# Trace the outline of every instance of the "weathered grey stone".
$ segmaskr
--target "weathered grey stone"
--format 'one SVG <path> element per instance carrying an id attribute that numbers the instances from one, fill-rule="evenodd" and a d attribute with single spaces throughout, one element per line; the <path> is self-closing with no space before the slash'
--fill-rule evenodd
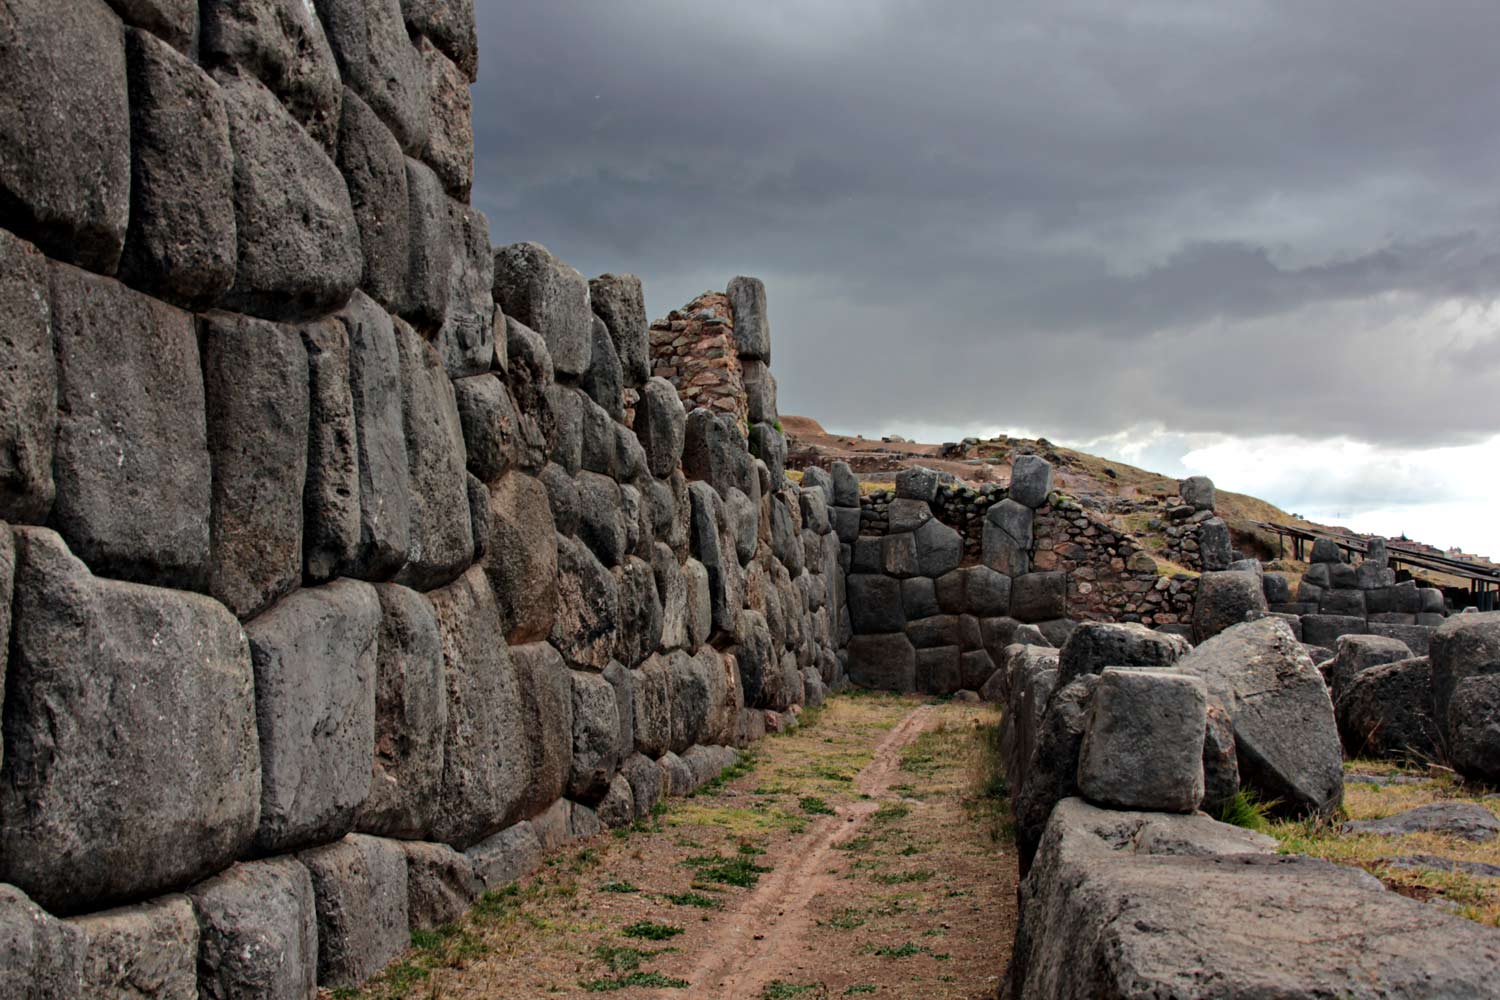
<path id="1" fill-rule="evenodd" d="M 1329 586 L 1335 589 L 1357 589 L 1358 585 L 1357 573 L 1353 566 L 1345 563 L 1328 564 Z"/>
<path id="2" fill-rule="evenodd" d="M 1434 714 L 1441 732 L 1450 740 L 1456 735 L 1449 726 L 1449 703 L 1457 686 L 1467 678 L 1500 673 L 1500 612 L 1455 615 L 1437 629 L 1431 638 L 1430 651 Z"/>
<path id="3" fill-rule="evenodd" d="M 602 670 L 614 656 L 620 624 L 619 585 L 613 575 L 579 542 L 557 534 L 557 609 L 550 633 L 550 640 L 571 666 Z"/>
<path id="4" fill-rule="evenodd" d="M 58 416 L 58 377 L 54 353 L 47 260 L 33 247 L 0 228 L 0 307 L 7 319 L 0 327 L 0 355 L 7 360 L 0 367 L 0 517 L 20 522 L 40 523 L 47 518 L 55 493 L 52 468 Z"/>
<path id="5" fill-rule="evenodd" d="M 318 14 L 326 29 L 326 36 L 345 81 L 380 117 L 408 153 L 415 156 L 422 151 L 427 140 L 429 104 L 426 70 L 415 47 L 409 42 L 398 0 L 316 0 Z"/>
<path id="6" fill-rule="evenodd" d="M 1200 643 L 1235 625 L 1244 622 L 1250 613 L 1267 611 L 1264 594 L 1259 579 L 1250 573 L 1229 571 L 1203 573 L 1199 580 L 1194 602 L 1193 627 L 1195 640 Z"/>
<path id="7" fill-rule="evenodd" d="M 197 52 L 198 12 L 196 0 L 107 0 L 125 23 L 148 31 L 162 39 L 185 55 L 192 57 Z"/>
<path id="8" fill-rule="evenodd" d="M 1440 802 L 1421 806 L 1379 819 L 1346 822 L 1342 829 L 1347 833 L 1387 836 L 1403 836 L 1416 833 L 1436 833 L 1480 843 L 1490 841 L 1500 836 L 1500 822 L 1491 810 L 1476 802 Z"/>
<path id="9" fill-rule="evenodd" d="M 1366 591 L 1387 591 L 1396 586 L 1395 571 L 1389 568 L 1383 562 L 1376 562 L 1366 557 L 1355 569 L 1357 586 Z M 1404 608 L 1390 606 L 1403 596 L 1399 592 L 1385 599 L 1376 598 L 1382 606 L 1378 610 L 1404 610 Z M 1416 585 L 1414 581 L 1406 581 L 1406 586 L 1401 589 L 1410 592 L 1410 600 L 1419 607 L 1419 599 L 1415 596 Z M 1414 605 L 1412 613 L 1418 609 Z"/>
<path id="10" fill-rule="evenodd" d="M 1431 638 L 1435 631 L 1435 626 L 1405 622 L 1390 622 L 1373 620 L 1369 623 L 1369 634 L 1399 640 L 1414 654 L 1420 656 L 1429 654 Z"/>
<path id="11" fill-rule="evenodd" d="M 615 688 L 602 675 L 581 671 L 572 671 L 570 676 L 572 711 L 572 755 L 567 787 L 569 797 L 588 802 L 600 801 L 610 790 L 612 777 L 631 747 L 620 744 L 622 733 Z"/>
<path id="12" fill-rule="evenodd" d="M 605 681 L 609 683 L 614 692 L 619 723 L 619 734 L 618 745 L 621 749 L 622 756 L 627 756 L 631 753 L 635 743 L 634 722 L 637 672 L 627 669 L 617 661 L 609 663 L 602 675 Z"/>
<path id="13" fill-rule="evenodd" d="M 904 628 L 906 618 L 903 608 L 902 582 L 898 579 L 880 574 L 851 574 L 848 579 L 849 607 L 854 630 L 858 634 L 897 632 Z"/>
<path id="14" fill-rule="evenodd" d="M 340 569 L 344 576 L 382 580 L 406 563 L 410 533 L 410 503 L 407 482 L 407 443 L 403 427 L 400 359 L 395 330 L 390 316 L 366 295 L 356 292 L 348 307 L 338 317 L 348 335 L 350 388 L 353 406 L 358 464 L 360 525 L 358 546 L 352 559 Z"/>
<path id="15" fill-rule="evenodd" d="M 596 814 L 603 827 L 610 829 L 618 829 L 631 823 L 635 817 L 635 805 L 633 789 L 624 775 L 616 773 L 611 780 L 607 791 L 596 807 Z"/>
<path id="16" fill-rule="evenodd" d="M 87 941 L 83 930 L 73 923 L 54 918 L 13 886 L 0 884 L 0 995 L 31 1000 L 60 1000 L 83 995 Z"/>
<path id="17" fill-rule="evenodd" d="M 1269 605 L 1278 605 L 1292 603 L 1293 597 L 1289 577 L 1283 573 L 1269 572 L 1262 575 L 1262 588 Z"/>
<path id="18" fill-rule="evenodd" d="M 899 602 L 896 606 L 905 618 L 917 619 L 935 616 L 941 613 L 933 580 L 926 577 L 917 577 L 899 581 Z M 890 627 L 866 629 L 875 632 L 892 631 Z M 882 576 L 876 579 L 890 579 Z"/>
<path id="19" fill-rule="evenodd" d="M 1363 671 L 1375 666 L 1410 659 L 1412 654 L 1405 644 L 1398 640 L 1370 635 L 1346 635 L 1338 638 L 1335 657 L 1325 672 L 1331 698 L 1336 706 L 1353 678 Z"/>
<path id="20" fill-rule="evenodd" d="M 1463 776 L 1494 784 L 1500 780 L 1500 674 L 1487 673 L 1465 676 L 1459 679 L 1451 694 L 1446 715 L 1448 761 Z"/>
<path id="21" fill-rule="evenodd" d="M 915 672 L 915 690 L 933 695 L 948 695 L 959 689 L 961 683 L 960 650 L 958 646 L 937 646 L 916 649 Z"/>
<path id="22" fill-rule="evenodd" d="M 711 714 L 721 700 L 710 686 L 716 679 L 710 676 L 708 660 L 701 660 L 680 651 L 667 654 L 666 661 L 669 671 L 670 695 L 670 745 L 674 752 L 682 753 L 699 740 L 707 728 Z"/>
<path id="23" fill-rule="evenodd" d="M 541 640 L 551 633 L 558 600 L 558 542 L 546 489 L 534 478 L 513 470 L 491 486 L 491 537 L 484 565 L 498 601 L 502 631 L 508 642 L 521 643 Z"/>
<path id="24" fill-rule="evenodd" d="M 1350 757 L 1377 756 L 1438 759 L 1440 744 L 1436 722 L 1433 715 L 1429 664 L 1426 658 L 1405 659 L 1369 664 L 1345 678 L 1335 704 L 1341 739 Z"/>
<path id="25" fill-rule="evenodd" d="M 1184 504 L 1190 506 L 1196 511 L 1211 511 L 1215 509 L 1216 493 L 1212 480 L 1206 476 L 1194 476 L 1181 480 L 1179 494 Z"/>
<path id="26" fill-rule="evenodd" d="M 639 753 L 656 758 L 670 749 L 672 734 L 671 688 L 672 682 L 672 668 L 667 657 L 658 654 L 647 658 L 638 670 L 633 672 L 632 683 L 633 702 L 632 706 L 635 748 Z"/>
<path id="27" fill-rule="evenodd" d="M 592 327 L 592 348 L 590 364 L 580 380 L 580 387 L 615 421 L 624 421 L 623 373 L 620 359 L 605 323 L 600 317 L 594 316 Z"/>
<path id="28" fill-rule="evenodd" d="M 103 911 L 69 921 L 86 939 L 81 996 L 194 1000 L 198 997 L 197 968 L 200 935 L 190 899 L 182 895 L 168 895 L 137 905 Z"/>
<path id="29" fill-rule="evenodd" d="M 447 689 L 447 727 L 444 737 L 443 792 L 433 811 L 432 837 L 460 849 L 469 847 L 514 821 L 529 779 L 519 680 L 505 643 L 501 640 L 500 610 L 485 573 L 476 566 L 451 584 L 427 595 L 435 608 L 442 640 L 443 666 Z"/>
<path id="30" fill-rule="evenodd" d="M 1329 589 L 1321 593 L 1319 601 L 1320 614 L 1347 617 L 1365 617 L 1367 613 L 1365 601 L 1365 592 L 1359 590 Z"/>
<path id="31" fill-rule="evenodd" d="M 506 367 L 505 338 L 497 335 L 497 312 L 492 295 L 493 263 L 488 220 L 481 211 L 451 199 L 447 204 L 450 229 L 454 243 L 447 278 L 447 308 L 441 325 L 434 337 L 435 345 L 450 376 L 456 378 L 484 373 L 495 367 Z"/>
<path id="32" fill-rule="evenodd" d="M 637 405 L 634 425 L 635 433 L 645 451 L 649 470 L 654 477 L 669 476 L 677 466 L 683 454 L 687 416 L 679 397 L 670 382 L 657 376 L 646 380 L 641 391 L 641 398 Z"/>
<path id="33" fill-rule="evenodd" d="M 1011 590 L 1011 615 L 1022 622 L 1037 623 L 1061 618 L 1066 615 L 1067 587 L 1067 574 L 1061 571 L 1027 573 L 1013 578 Z"/>
<path id="34" fill-rule="evenodd" d="M 444 845 L 424 842 L 405 841 L 398 843 L 405 855 L 407 871 L 407 905 L 409 924 L 413 931 L 438 927 L 461 919 L 483 890 L 471 858 Z"/>
<path id="35" fill-rule="evenodd" d="M 658 758 L 657 765 L 663 776 L 663 784 L 665 793 L 676 796 L 684 796 L 690 794 L 697 786 L 693 772 L 687 763 L 674 752 L 669 751 Z"/>
<path id="36" fill-rule="evenodd" d="M 615 566 L 621 563 L 625 550 L 625 529 L 621 519 L 621 498 L 619 486 L 609 477 L 586 471 L 577 476 L 579 503 L 578 536 L 605 566 Z"/>
<path id="37" fill-rule="evenodd" d="M 324 586 L 297 591 L 246 627 L 255 668 L 255 691 L 263 775 L 258 845 L 267 852 L 333 839 L 350 830 L 370 791 L 374 747 L 377 637 L 382 611 L 373 586 L 340 579 Z"/>
<path id="38" fill-rule="evenodd" d="M 713 630 L 712 607 L 713 603 L 711 583 L 707 569 L 698 560 L 690 558 L 682 566 L 687 596 L 687 648 L 695 649 L 707 641 Z"/>
<path id="39" fill-rule="evenodd" d="M 1205 792 L 1203 757 L 1208 694 L 1201 678 L 1161 671 L 1107 667 L 1101 672 L 1090 702 L 1090 713 L 1080 752 L 1077 782 L 1080 792 L 1092 802 L 1116 808 L 1192 813 L 1199 807 Z M 1070 642 L 1063 650 L 1060 681 L 1068 666 Z"/>
<path id="40" fill-rule="evenodd" d="M 916 653 L 913 644 L 904 633 L 873 635 L 856 635 L 850 641 L 848 647 L 848 676 L 851 682 L 861 687 L 902 692 L 909 692 L 915 689 Z"/>
<path id="41" fill-rule="evenodd" d="M 741 377 L 745 392 L 747 415 L 751 423 L 780 424 L 777 404 L 777 381 L 771 373 L 768 365 L 761 361 L 741 359 Z"/>
<path id="42" fill-rule="evenodd" d="M 1137 623 L 1084 622 L 1079 625 L 1061 648 L 1058 669 L 1058 684 L 1065 684 L 1083 675 L 1101 673 L 1106 667 L 1169 667 L 1190 651 L 1192 646 L 1182 637 L 1155 631 Z"/>
<path id="43" fill-rule="evenodd" d="M 833 495 L 829 501 L 837 507 L 858 508 L 860 499 L 859 481 L 847 462 L 837 461 L 830 465 L 833 488 Z"/>
<path id="44" fill-rule="evenodd" d="M 617 425 L 608 412 L 580 389 L 575 393 L 579 400 L 581 417 L 580 468 L 620 480 L 627 478 L 619 474 L 615 429 Z"/>
<path id="45" fill-rule="evenodd" d="M 355 834 L 333 843 L 307 850 L 298 855 L 313 880 L 318 926 L 318 983 L 324 987 L 357 986 L 381 970 L 410 944 L 406 856 L 399 842 Z"/>
<path id="46" fill-rule="evenodd" d="M 539 813 L 566 791 L 572 768 L 573 736 L 573 686 L 570 674 L 559 653 L 548 644 L 539 642 L 511 647 L 510 654 L 519 682 L 525 747 L 529 758 L 528 771 L 529 777 L 520 806 L 522 814 L 529 817 Z"/>
<path id="47" fill-rule="evenodd" d="M 734 632 L 741 601 L 738 567 L 734 554 L 726 549 L 721 531 L 723 501 L 707 482 L 692 482 L 688 488 L 691 504 L 691 547 L 694 555 L 707 571 L 713 631 L 726 634 Z"/>
<path id="48" fill-rule="evenodd" d="M 424 596 L 399 585 L 388 584 L 375 587 L 382 615 L 376 644 L 374 754 L 369 796 L 359 811 L 355 827 L 362 832 L 402 838 L 423 838 L 430 830 L 433 810 L 440 794 L 444 763 L 444 737 L 447 727 L 447 701 L 441 637 L 434 609 Z"/>
<path id="49" fill-rule="evenodd" d="M 485 483 L 493 483 L 507 472 L 515 462 L 520 443 L 519 418 L 513 401 L 504 383 L 492 374 L 482 374 L 454 380 L 456 403 L 464 438 L 468 470 Z"/>
<path id="50" fill-rule="evenodd" d="M 329 321 L 304 326 L 300 332 L 306 354 L 309 379 L 308 400 L 310 433 L 307 448 L 307 470 L 303 496 L 303 573 L 310 581 L 323 582 L 337 575 L 338 569 L 352 562 L 359 552 L 361 523 L 358 435 L 350 378 L 350 344 L 345 328 L 339 322 Z"/>
<path id="51" fill-rule="evenodd" d="M 1421 601 L 1420 613 L 1441 615 L 1445 613 L 1445 601 L 1442 590 L 1436 588 L 1428 587 L 1417 590 Z"/>
<path id="52" fill-rule="evenodd" d="M 916 545 L 913 533 L 887 535 L 880 539 L 881 556 L 878 570 L 895 577 L 905 577 L 917 575 L 919 571 Z"/>
<path id="53" fill-rule="evenodd" d="M 990 507 L 983 526 L 983 553 L 985 565 L 1007 576 L 1014 577 L 1030 572 L 1030 553 L 1033 543 L 1033 510 L 1011 499 L 1005 499 Z"/>
<path id="54" fill-rule="evenodd" d="M 1043 998 L 1130 995 L 1226 997 L 1271 996 L 1310 1000 L 1315 997 L 1466 996 L 1484 993 L 1500 965 L 1500 946 L 1474 923 L 1384 890 L 1366 873 L 1312 859 L 1276 857 L 1266 838 L 1197 817 L 1171 818 L 1175 828 L 1160 836 L 1147 831 L 1169 817 L 1104 812 L 1074 801 L 1056 810 L 1034 870 L 1021 889 L 1022 919 L 1008 995 Z"/>
<path id="55" fill-rule="evenodd" d="M 779 488 L 784 481 L 785 473 L 787 446 L 785 436 L 774 425 L 767 423 L 758 423 L 751 426 L 748 440 L 749 452 L 764 463 L 769 471 L 773 488 Z"/>
<path id="56" fill-rule="evenodd" d="M 465 473 L 465 482 L 471 526 L 471 534 L 475 541 L 474 559 L 482 563 L 487 554 L 489 539 L 492 533 L 489 508 L 490 500 L 488 487 L 471 473 Z"/>
<path id="57" fill-rule="evenodd" d="M 1344 562 L 1343 552 L 1335 541 L 1329 538 L 1323 537 L 1315 539 L 1309 562 L 1316 564 L 1335 564 Z"/>
<path id="58" fill-rule="evenodd" d="M 410 209 L 406 167 L 399 143 L 369 107 L 353 91 L 345 89 L 335 161 L 347 184 L 364 259 L 361 289 L 378 302 L 393 309 L 402 303 L 406 294 L 409 264 Z"/>
<path id="59" fill-rule="evenodd" d="M 963 552 L 963 539 L 955 529 L 934 519 L 924 524 L 913 533 L 916 550 L 918 572 L 923 576 L 936 577 L 955 569 L 961 561 Z"/>
<path id="60" fill-rule="evenodd" d="M 336 62 L 321 24 L 311 4 L 294 0 L 200 0 L 201 33 L 200 40 L 201 56 L 207 65 L 229 64 L 265 83 L 296 120 L 324 147 L 332 150 L 338 126 L 342 89 Z"/>
<path id="61" fill-rule="evenodd" d="M 1232 724 L 1227 713 L 1221 705 L 1210 703 L 1207 709 L 1202 758 L 1205 788 L 1202 809 L 1212 815 L 1218 815 L 1235 800 L 1240 790 L 1239 770 Z"/>
<path id="62" fill-rule="evenodd" d="M 342 308 L 361 279 L 364 262 L 348 187 L 326 151 L 306 133 L 268 90 L 254 79 L 224 73 L 217 76 L 228 117 L 230 139 L 235 156 L 233 182 L 238 262 L 234 284 L 220 301 L 229 308 L 277 319 L 316 315 Z"/>
<path id="63" fill-rule="evenodd" d="M 189 889 L 200 930 L 200 949 L 198 957 L 199 996 L 213 1000 L 255 1000 L 259 998 L 284 997 L 308 1000 L 316 995 L 318 964 L 318 927 L 314 887 L 307 868 L 291 857 L 281 857 L 237 864 L 219 875 Z"/>
<path id="64" fill-rule="evenodd" d="M 591 310 L 588 283 L 576 270 L 557 260 L 545 247 L 535 243 L 518 243 L 496 250 L 494 298 L 507 317 L 512 317 L 539 333 L 544 338 L 557 373 L 579 378 L 587 371 L 591 357 L 593 314 Z"/>
<path id="65" fill-rule="evenodd" d="M 1369 630 L 1367 620 L 1358 617 L 1338 616 L 1317 614 L 1302 616 L 1302 641 L 1309 645 L 1333 649 L 1341 636 L 1356 634 L 1367 634 Z"/>
<path id="66" fill-rule="evenodd" d="M 298 585 L 303 569 L 303 491 L 308 474 L 309 371 L 307 350 L 297 329 L 226 313 L 210 313 L 202 320 L 202 343 L 209 451 L 213 470 L 209 591 L 243 619 L 252 618 Z"/>
<path id="67" fill-rule="evenodd" d="M 1343 801 L 1342 755 L 1328 692 L 1316 668 L 1281 619 L 1265 618 L 1233 627 L 1206 641 L 1176 663 L 1173 669 L 1203 678 L 1211 698 L 1228 712 L 1233 726 L 1242 783 L 1256 789 L 1266 800 L 1279 800 L 1283 812 L 1328 814 Z"/>
<path id="68" fill-rule="evenodd" d="M 0 790 L 0 875 L 55 913 L 75 912 L 176 887 L 224 866 L 248 846 L 257 820 L 260 776 L 249 656 L 237 622 L 221 606 L 205 597 L 94 578 L 51 530 L 18 527 L 15 531 L 15 575 L 6 690 L 5 752 Z"/>
<path id="69" fill-rule="evenodd" d="M 1204 521 L 1199 527 L 1197 540 L 1199 547 L 1199 559 L 1203 569 L 1208 572 L 1229 570 L 1234 560 L 1232 542 L 1227 525 L 1222 519 L 1215 517 Z"/>
<path id="70" fill-rule="evenodd" d="M 1059 648 L 1063 647 L 1076 629 L 1079 623 L 1073 619 L 1062 617 L 1044 620 L 1035 624 L 1035 629 L 1041 633 L 1044 644 Z M 1018 640 L 1022 630 L 1018 629 Z"/>
<path id="71" fill-rule="evenodd" d="M 408 253 L 405 290 L 397 311 L 426 337 L 434 336 L 446 323 L 458 242 L 449 200 L 438 177 L 427 164 L 408 158 L 405 162 L 406 184 L 408 198 Z"/>
<path id="72" fill-rule="evenodd" d="M 470 83 L 477 80 L 479 59 L 474 0 L 402 0 L 402 10 L 409 27 L 432 41 L 465 72 Z"/>
<path id="73" fill-rule="evenodd" d="M 56 339 L 58 420 L 54 470 L 57 494 L 50 519 L 74 551 L 96 571 L 116 577 L 197 590 L 206 582 L 209 545 L 210 474 L 198 345 L 191 316 L 133 292 L 119 284 L 64 265 L 51 266 L 52 324 Z"/>
<path id="74" fill-rule="evenodd" d="M 418 63 L 425 75 L 427 135 L 421 156 L 438 174 L 450 196 L 461 202 L 468 202 L 474 178 L 474 143 L 472 100 L 467 75 L 427 39 L 419 37 L 415 43 Z"/>
<path id="75" fill-rule="evenodd" d="M 103 2 L 75 3 L 62 8 L 45 0 L 13 0 L 7 5 L 5 37 L 0 42 L 0 89 L 10 97 L 0 118 L 0 200 L 6 207 L 6 225 L 53 256 L 107 274 L 116 270 L 126 231 L 130 191 L 130 132 L 124 28 Z"/>
<path id="76" fill-rule="evenodd" d="M 731 486 L 737 486 L 749 496 L 755 493 L 747 480 L 750 472 L 745 441 L 732 417 L 700 406 L 687 415 L 681 460 L 684 473 L 689 479 L 707 481 L 722 498 Z"/>
<path id="77" fill-rule="evenodd" d="M 962 642 L 961 619 L 957 616 L 936 616 L 924 619 L 916 619 L 908 621 L 905 627 L 907 636 L 918 649 L 929 648 L 947 645 L 960 646 Z"/>
<path id="78" fill-rule="evenodd" d="M 475 550 L 464 474 L 466 463 L 462 427 L 452 383 L 434 349 L 399 319 L 394 324 L 399 355 L 410 508 L 410 545 L 407 562 L 395 579 L 419 590 L 450 582 L 472 562 Z"/>
<path id="79" fill-rule="evenodd" d="M 472 863 L 475 876 L 488 891 L 497 891 L 527 875 L 539 868 L 545 856 L 545 849 L 533 824 L 527 820 L 509 826 L 466 850 L 465 855 Z"/>
<path id="80" fill-rule="evenodd" d="M 594 312 L 604 323 L 620 362 L 625 386 L 640 386 L 651 377 L 650 347 L 643 294 L 640 279 L 632 274 L 604 274 L 589 281 L 591 306 Z"/>
<path id="81" fill-rule="evenodd" d="M 1019 760 L 1018 780 L 1011 784 L 1012 808 L 1017 824 L 1017 842 L 1022 873 L 1029 869 L 1051 812 L 1058 803 L 1078 793 L 1077 780 L 1083 737 L 1088 725 L 1091 696 L 1100 676 L 1088 674 L 1066 685 L 1055 684 L 1055 677 L 1046 679 L 1049 695 L 1031 698 L 1030 719 L 1023 719 L 1022 725 L 1032 730 L 1027 737 L 1018 741 L 1018 749 L 1029 746 L 1029 755 Z M 1036 696 L 1041 694 L 1038 676 L 1028 680 Z"/>
<path id="82" fill-rule="evenodd" d="M 898 499 L 909 499 L 931 504 L 936 498 L 938 490 L 943 480 L 942 474 L 928 468 L 918 466 L 901 470 L 897 473 L 895 481 L 895 492 Z"/>
<path id="83" fill-rule="evenodd" d="M 143 30 L 127 31 L 131 125 L 131 213 L 121 261 L 121 276 L 138 289 L 190 307 L 210 303 L 229 288 L 234 279 L 237 249 L 232 177 L 233 161 L 226 114 L 215 83 L 190 60 Z"/>
<path id="84" fill-rule="evenodd" d="M 665 793 L 661 771 L 654 760 L 640 753 L 635 753 L 624 762 L 620 771 L 630 784 L 634 797 L 634 815 L 638 818 L 644 818 L 650 815 Z"/>
<path id="85" fill-rule="evenodd" d="M 663 614 L 654 574 L 649 564 L 635 556 L 626 557 L 617 573 L 619 600 L 618 636 L 616 654 L 621 663 L 632 668 L 660 646 L 663 629 Z"/>
<path id="86" fill-rule="evenodd" d="M 760 521 L 758 509 L 752 500 L 736 487 L 730 487 L 724 506 L 728 522 L 727 527 L 734 541 L 735 555 L 742 566 L 747 565 L 755 554 Z"/>
<path id="87" fill-rule="evenodd" d="M 758 278 L 739 276 L 732 279 L 726 287 L 732 310 L 736 352 L 743 359 L 763 361 L 769 363 L 771 359 L 771 343 L 764 283 Z"/>
<path id="88" fill-rule="evenodd" d="M 550 385 L 544 390 L 546 424 L 550 462 L 557 465 L 569 476 L 575 476 L 582 469 L 584 444 L 584 405 L 587 399 L 573 387 L 564 385 Z"/>
<path id="89" fill-rule="evenodd" d="M 890 502 L 887 514 L 887 519 L 890 533 L 912 532 L 932 519 L 933 515 L 930 507 L 925 501 L 907 498 L 898 498 Z"/>
<path id="90" fill-rule="evenodd" d="M 1053 470 L 1051 464 L 1039 455 L 1023 455 L 1017 457 L 1012 464 L 1011 477 L 1008 498 L 1033 509 L 1043 506 L 1052 490 Z"/>
<path id="91" fill-rule="evenodd" d="M 745 703 L 754 707 L 766 707 L 778 687 L 779 647 L 766 617 L 753 609 L 746 609 L 738 618 L 735 635 L 735 643 L 731 651 L 737 661 Z"/>

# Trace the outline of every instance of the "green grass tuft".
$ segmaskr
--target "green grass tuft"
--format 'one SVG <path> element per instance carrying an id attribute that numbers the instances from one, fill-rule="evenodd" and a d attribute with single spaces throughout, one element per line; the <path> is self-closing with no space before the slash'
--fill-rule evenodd
<path id="1" fill-rule="evenodd" d="M 817 815 L 835 815 L 835 810 L 823 798 L 816 796 L 803 796 L 799 802 L 800 808 L 807 813 Z"/>
<path id="2" fill-rule="evenodd" d="M 683 933 L 683 928 L 675 926 L 657 923 L 649 920 L 642 920 L 623 928 L 622 933 L 627 937 L 650 940 L 666 940 Z"/>

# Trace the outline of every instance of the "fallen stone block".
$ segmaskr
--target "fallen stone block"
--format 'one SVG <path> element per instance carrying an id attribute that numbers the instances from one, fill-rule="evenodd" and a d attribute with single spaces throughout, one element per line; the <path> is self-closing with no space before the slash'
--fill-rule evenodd
<path id="1" fill-rule="evenodd" d="M 1190 813 L 1198 808 L 1204 797 L 1204 736 L 1207 719 L 1207 692 L 1201 678 L 1154 670 L 1133 670 L 1104 668 L 1094 690 L 1079 755 L 1078 788 L 1084 797 L 1095 803 L 1118 808 Z"/>

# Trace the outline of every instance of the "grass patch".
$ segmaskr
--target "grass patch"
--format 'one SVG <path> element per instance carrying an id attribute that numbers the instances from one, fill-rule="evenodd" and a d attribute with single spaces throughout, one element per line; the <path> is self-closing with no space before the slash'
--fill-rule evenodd
<path id="1" fill-rule="evenodd" d="M 819 988 L 822 984 L 796 985 L 779 980 L 773 980 L 764 987 L 761 996 L 761 1000 L 785 1000 L 806 995 Z"/>
<path id="2" fill-rule="evenodd" d="M 699 878 L 703 881 L 745 888 L 753 887 L 758 881 L 760 875 L 772 871 L 769 867 L 758 865 L 748 856 L 743 854 L 737 857 L 727 858 L 717 855 L 690 858 L 683 864 L 696 870 Z"/>
<path id="3" fill-rule="evenodd" d="M 823 798 L 816 796 L 804 796 L 799 801 L 799 806 L 804 812 L 815 815 L 835 815 L 835 810 Z"/>
<path id="4" fill-rule="evenodd" d="M 674 905 L 708 909 L 722 908 L 722 901 L 695 891 L 689 891 L 681 893 L 664 893 L 663 898 Z"/>
<path id="5" fill-rule="evenodd" d="M 865 924 L 866 920 L 857 909 L 849 908 L 837 910 L 826 922 L 827 926 L 842 930 L 853 930 Z"/>
<path id="6" fill-rule="evenodd" d="M 579 984 L 587 992 L 606 992 L 638 987 L 673 989 L 685 989 L 690 985 L 687 980 L 672 978 L 656 972 L 635 971 L 624 975 L 583 981 Z"/>
<path id="7" fill-rule="evenodd" d="M 600 888 L 602 892 L 617 893 L 637 893 L 641 890 L 628 881 L 611 881 L 603 884 Z"/>
<path id="8" fill-rule="evenodd" d="M 893 873 L 876 873 L 871 875 L 872 881 L 882 885 L 890 885 L 920 883 L 931 880 L 937 873 L 930 869 L 919 869 L 913 871 Z"/>
<path id="9" fill-rule="evenodd" d="M 910 814 L 910 808 L 902 803 L 886 803 L 878 808 L 871 818 L 873 823 L 880 825 L 888 825 L 906 817 Z"/>
<path id="10" fill-rule="evenodd" d="M 629 925 L 622 929 L 621 933 L 628 937 L 649 940 L 667 940 L 683 933 L 683 928 L 672 925 L 663 924 L 648 920 L 642 920 Z"/>
<path id="11" fill-rule="evenodd" d="M 623 973 L 636 971 L 644 961 L 665 953 L 672 949 L 643 950 L 632 947 L 618 947 L 602 944 L 595 949 L 594 956 L 612 973 Z"/>
<path id="12" fill-rule="evenodd" d="M 929 949 L 911 942 L 906 942 L 897 946 L 881 946 L 874 949 L 872 953 L 878 957 L 903 958 L 927 953 Z"/>
<path id="13" fill-rule="evenodd" d="M 1267 832 L 1270 828 L 1268 815 L 1276 803 L 1263 801 L 1252 789 L 1241 788 L 1234 797 L 1226 803 L 1217 811 L 1216 818 L 1222 822 L 1258 832 Z"/>

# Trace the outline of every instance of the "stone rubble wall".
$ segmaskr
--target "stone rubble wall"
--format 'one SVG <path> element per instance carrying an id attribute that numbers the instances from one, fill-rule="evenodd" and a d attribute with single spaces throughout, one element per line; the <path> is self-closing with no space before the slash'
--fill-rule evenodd
<path id="1" fill-rule="evenodd" d="M 468 204 L 473 154 L 468 87 L 479 69 L 472 0 L 9 0 L 0 36 L 0 434 L 0 996 L 120 995 L 147 981 L 154 997 L 302 997 L 364 980 L 407 946 L 410 930 L 454 919 L 479 895 L 531 871 L 551 848 L 648 814 L 662 794 L 688 792 L 840 680 L 838 542 L 813 493 L 785 483 L 781 435 L 684 408 L 671 384 L 654 378 L 640 282 L 628 275 L 582 276 L 533 243 L 492 249 L 487 219 Z M 763 288 L 737 278 L 741 330 L 766 338 Z M 769 342 L 740 352 L 765 364 Z"/>

